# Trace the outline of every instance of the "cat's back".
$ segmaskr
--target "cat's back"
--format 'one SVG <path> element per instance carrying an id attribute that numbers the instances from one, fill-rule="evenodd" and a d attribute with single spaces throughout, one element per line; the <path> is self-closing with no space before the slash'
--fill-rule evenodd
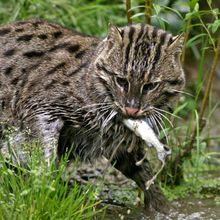
<path id="1" fill-rule="evenodd" d="M 45 90 L 51 88 L 51 84 L 57 81 L 62 82 L 74 75 L 81 67 L 85 67 L 88 63 L 91 56 L 99 42 L 99 39 L 82 34 L 76 31 L 71 30 L 60 25 L 41 20 L 31 20 L 27 21 L 22 21 L 0 26 L 0 100 L 10 100 L 11 94 L 17 94 L 21 88 L 26 88 L 28 94 L 35 91 Z"/>
<path id="2" fill-rule="evenodd" d="M 0 26 L 0 73 L 7 77 L 9 77 L 15 74 L 23 74 L 28 71 L 32 68 L 36 68 L 41 62 L 49 57 L 56 59 L 56 53 L 59 57 L 59 51 L 62 52 L 63 56 L 70 58 L 73 62 L 80 63 L 85 55 L 89 52 L 89 48 L 91 44 L 96 42 L 97 40 L 88 36 L 83 35 L 79 33 L 68 29 L 56 24 L 40 20 L 29 20 L 31 21 L 14 22 L 16 23 Z"/>

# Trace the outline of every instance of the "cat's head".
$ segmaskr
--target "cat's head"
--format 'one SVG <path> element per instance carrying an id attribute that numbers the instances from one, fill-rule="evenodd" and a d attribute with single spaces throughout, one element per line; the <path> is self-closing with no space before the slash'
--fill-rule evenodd
<path id="1" fill-rule="evenodd" d="M 177 95 L 184 86 L 185 80 L 183 70 L 180 61 L 180 57 L 183 44 L 183 36 L 178 36 L 174 37 L 170 34 L 164 31 L 148 25 L 142 24 L 135 24 L 120 29 L 112 25 L 109 26 L 109 30 L 107 38 L 103 42 L 102 51 L 98 54 L 94 64 L 97 75 L 106 90 L 106 94 L 110 96 L 112 102 L 115 108 L 119 112 L 126 117 L 144 117 L 151 114 L 155 111 L 155 108 L 161 108 L 166 105 L 171 99 Z"/>

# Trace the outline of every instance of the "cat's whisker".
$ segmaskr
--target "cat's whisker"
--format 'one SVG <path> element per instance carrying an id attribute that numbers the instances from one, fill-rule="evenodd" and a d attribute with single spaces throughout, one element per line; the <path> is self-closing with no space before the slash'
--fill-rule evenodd
<path id="1" fill-rule="evenodd" d="M 88 111 L 87 110 L 87 114 L 86 112 L 84 119 L 85 118 L 92 112 L 95 114 L 97 114 L 99 111 L 99 113 L 103 113 L 104 116 L 105 113 L 104 112 L 110 111 L 112 109 L 110 105 L 109 106 L 107 105 L 105 106 L 100 106 L 95 108 Z"/>
<path id="2" fill-rule="evenodd" d="M 109 167 L 111 163 L 119 148 L 123 142 L 123 141 L 127 138 L 123 137 L 116 147 L 114 149 L 109 159 L 108 160 L 107 167 L 106 165 L 105 171 L 106 171 L 108 167 Z"/>
<path id="3" fill-rule="evenodd" d="M 160 127 L 165 136 L 167 144 L 168 142 L 168 138 L 167 134 L 165 130 L 165 126 L 162 125 L 162 123 L 165 123 L 163 121 L 158 115 L 154 114 L 152 115 L 153 117 Z"/>
<path id="4" fill-rule="evenodd" d="M 162 112 L 170 115 L 171 116 L 175 117 L 176 118 L 180 119 L 182 118 L 178 116 L 167 111 L 163 109 L 160 109 L 156 107 L 152 106 L 152 108 L 162 113 Z"/>
<path id="5" fill-rule="evenodd" d="M 100 113 L 107 110 L 111 110 L 112 108 L 112 107 L 110 104 L 109 106 L 108 105 L 104 106 L 101 106 L 94 109 L 88 112 L 97 111 L 95 112 L 100 112 Z"/>
<path id="6" fill-rule="evenodd" d="M 110 121 L 117 113 L 116 111 L 112 110 L 109 115 L 110 116 L 107 116 L 103 123 L 102 128 L 105 128 Z"/>
<path id="7" fill-rule="evenodd" d="M 87 123 L 86 127 L 88 127 L 88 129 L 87 129 L 83 132 L 81 133 L 84 134 L 91 132 L 91 130 L 92 130 L 97 127 L 97 124 L 93 122 L 89 123 Z M 112 108 L 107 107 L 105 108 L 103 108 L 102 111 L 98 111 L 103 113 L 98 117 L 97 121 L 101 121 L 103 116 L 108 113 L 111 109 Z M 92 125 L 90 128 L 91 123 Z"/>
<path id="8" fill-rule="evenodd" d="M 83 135 L 88 134 L 91 132 L 91 131 L 97 127 L 97 124 L 95 123 L 91 124 L 93 123 L 89 123 L 84 127 L 89 127 L 86 129 L 84 129 L 84 131 L 81 130 L 77 133 L 81 134 L 85 134 Z"/>
<path id="9" fill-rule="evenodd" d="M 159 135 L 160 132 L 156 122 L 153 116 L 154 115 L 150 115 L 150 119 L 152 123 L 156 129 L 156 130 Z"/>
<path id="10" fill-rule="evenodd" d="M 88 105 L 82 107 L 77 109 L 76 112 L 82 110 L 93 107 L 100 106 L 106 107 L 108 105 L 113 104 L 109 102 L 110 103 L 96 103 Z"/>
<path id="11" fill-rule="evenodd" d="M 160 116 L 157 112 L 154 112 L 154 116 L 158 118 L 158 119 L 163 125 L 165 129 L 166 127 L 165 121 L 164 123 L 162 116 L 161 118 L 161 114 Z"/>
<path id="12" fill-rule="evenodd" d="M 177 89 L 172 89 L 172 91 L 182 94 L 187 95 L 194 98 L 196 96 L 188 92 L 184 91 L 176 90 Z"/>
<path id="13" fill-rule="evenodd" d="M 110 109 L 106 109 L 103 113 L 99 115 L 98 120 L 102 121 L 104 119 L 102 119 L 104 115 L 108 114 L 107 113 L 111 114 L 108 112 L 112 110 L 109 108 Z M 106 117 L 105 116 L 105 118 L 106 118 Z"/>
<path id="14" fill-rule="evenodd" d="M 171 123 L 170 119 L 160 112 L 158 110 L 154 109 L 155 113 L 156 113 L 162 117 L 166 120 L 167 120 L 167 122 L 172 126 L 170 127 L 174 127 L 172 121 Z"/>

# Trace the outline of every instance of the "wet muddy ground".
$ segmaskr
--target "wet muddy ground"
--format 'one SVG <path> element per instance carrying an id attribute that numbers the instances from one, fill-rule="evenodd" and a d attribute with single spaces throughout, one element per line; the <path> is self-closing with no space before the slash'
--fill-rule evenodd
<path id="1" fill-rule="evenodd" d="M 89 178 L 90 182 L 98 188 L 97 197 L 103 201 L 101 207 L 108 207 L 105 211 L 105 217 L 99 216 L 98 219 L 111 220 L 157 220 L 220 220 L 220 189 L 208 185 L 201 189 L 201 195 L 200 192 L 196 195 L 189 195 L 182 199 L 175 200 L 170 203 L 170 209 L 167 215 L 152 211 L 150 212 L 145 210 L 138 197 L 139 191 L 135 183 L 125 177 L 111 166 L 106 169 L 107 163 L 104 159 L 97 162 L 95 166 L 88 166 L 88 164 L 81 165 L 78 169 L 79 181 L 86 183 Z M 214 179 L 220 182 L 220 174 L 217 170 L 212 172 L 204 172 L 204 177 L 210 179 Z M 216 201 L 217 197 L 219 202 Z"/>
<path id="2" fill-rule="evenodd" d="M 106 212 L 105 220 L 114 220 L 118 219 L 131 220 L 220 220 L 220 205 L 218 205 L 214 202 L 213 198 L 205 199 L 198 199 L 189 197 L 187 198 L 172 202 L 171 205 L 172 207 L 168 214 L 166 215 L 160 213 L 150 212 L 146 213 L 143 207 L 138 206 L 128 207 L 122 207 L 110 205 Z"/>

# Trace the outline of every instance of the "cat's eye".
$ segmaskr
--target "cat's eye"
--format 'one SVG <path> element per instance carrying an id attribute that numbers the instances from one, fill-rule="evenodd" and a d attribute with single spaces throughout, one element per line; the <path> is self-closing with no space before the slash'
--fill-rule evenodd
<path id="1" fill-rule="evenodd" d="M 118 85 L 124 89 L 126 91 L 128 91 L 129 84 L 127 80 L 127 79 L 119 77 L 116 77 L 116 81 Z"/>
<path id="2" fill-rule="evenodd" d="M 148 83 L 143 86 L 142 90 L 142 94 L 146 94 L 150 91 L 154 89 L 158 86 L 158 83 L 156 82 L 152 83 Z"/>

